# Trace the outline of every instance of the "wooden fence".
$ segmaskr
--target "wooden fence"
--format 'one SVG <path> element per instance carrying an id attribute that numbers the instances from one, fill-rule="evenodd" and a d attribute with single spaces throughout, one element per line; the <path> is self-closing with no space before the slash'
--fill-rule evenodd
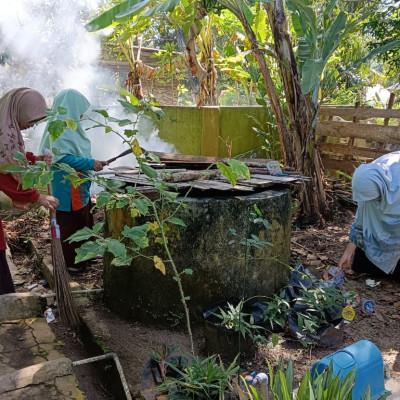
<path id="1" fill-rule="evenodd" d="M 320 150 L 324 169 L 339 170 L 351 174 L 361 161 L 369 162 L 391 151 L 400 150 L 400 109 L 391 109 L 390 101 L 387 109 L 380 109 L 368 108 L 358 105 L 354 107 L 334 106 L 327 106 L 321 107 L 319 120 L 317 126 L 317 146 Z"/>

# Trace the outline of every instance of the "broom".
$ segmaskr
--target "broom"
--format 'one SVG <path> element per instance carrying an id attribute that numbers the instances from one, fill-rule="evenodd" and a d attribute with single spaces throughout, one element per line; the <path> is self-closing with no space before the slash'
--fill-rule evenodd
<path id="1" fill-rule="evenodd" d="M 52 259 L 54 271 L 55 286 L 55 290 L 57 302 L 57 306 L 61 320 L 65 326 L 75 329 L 79 324 L 79 317 L 75 307 L 70 289 L 69 279 L 63 253 L 60 236 L 60 230 L 56 220 L 56 215 L 54 211 L 51 211 L 50 215 L 51 219 L 51 239 Z M 51 183 L 48 186 L 48 192 L 52 197 L 53 193 Z M 50 154 L 49 150 L 45 149 L 44 154 Z"/>

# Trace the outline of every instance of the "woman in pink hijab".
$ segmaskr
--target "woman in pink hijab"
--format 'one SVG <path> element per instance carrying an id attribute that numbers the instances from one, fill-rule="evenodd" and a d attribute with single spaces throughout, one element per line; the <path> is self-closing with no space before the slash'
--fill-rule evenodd
<path id="1" fill-rule="evenodd" d="M 3 96 L 0 100 L 0 166 L 12 163 L 15 164 L 14 156 L 17 151 L 25 154 L 24 142 L 21 131 L 30 127 L 36 122 L 46 117 L 47 106 L 43 96 L 38 92 L 32 89 L 26 88 L 18 88 L 10 91 Z M 41 194 L 35 189 L 22 190 L 18 174 L 0 173 L 0 190 L 12 199 L 15 207 L 24 208 L 29 203 L 37 203 L 55 212 L 58 205 L 58 201 L 55 197 Z M 0 215 L 0 295 L 15 292 L 6 258 L 6 244 L 4 232 Z M 44 156 L 35 157 L 32 153 L 26 153 L 27 160 L 32 163 L 38 160 L 46 160 Z"/>

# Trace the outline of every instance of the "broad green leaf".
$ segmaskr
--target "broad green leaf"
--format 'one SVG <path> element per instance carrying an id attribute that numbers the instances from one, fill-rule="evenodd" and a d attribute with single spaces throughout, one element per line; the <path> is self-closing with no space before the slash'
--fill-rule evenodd
<path id="1" fill-rule="evenodd" d="M 39 184 L 42 186 L 47 187 L 48 183 L 49 185 L 51 181 L 52 181 L 54 173 L 53 171 L 49 171 L 42 173 L 40 177 L 39 178 Z"/>
<path id="2" fill-rule="evenodd" d="M 223 163 L 217 163 L 217 167 L 226 178 L 231 182 L 232 186 L 235 186 L 238 178 L 238 176 L 233 170 L 230 166 L 228 166 Z"/>
<path id="3" fill-rule="evenodd" d="M 112 131 L 112 128 L 109 126 L 105 126 L 105 132 L 108 133 Z"/>
<path id="4" fill-rule="evenodd" d="M 57 119 L 50 122 L 49 121 L 48 129 L 50 137 L 52 141 L 56 141 L 64 132 L 67 126 L 66 122 L 62 120 Z"/>
<path id="5" fill-rule="evenodd" d="M 57 108 L 57 112 L 61 115 L 65 115 L 67 112 L 67 108 L 60 106 Z"/>
<path id="6" fill-rule="evenodd" d="M 77 129 L 77 123 L 74 119 L 66 118 L 66 120 L 65 120 L 67 128 L 75 130 Z"/>
<path id="7" fill-rule="evenodd" d="M 101 230 L 104 224 L 103 222 L 99 222 L 94 225 L 92 229 L 95 234 L 98 234 Z"/>
<path id="8" fill-rule="evenodd" d="M 133 124 L 132 123 L 132 121 L 128 119 L 122 119 L 124 120 L 119 120 L 118 123 L 119 126 L 124 126 Z"/>
<path id="9" fill-rule="evenodd" d="M 236 0 L 239 5 L 240 3 L 240 6 L 244 14 L 247 21 L 250 26 L 253 25 L 254 16 L 253 15 L 252 11 L 248 6 L 245 1 L 241 0 Z"/>
<path id="10" fill-rule="evenodd" d="M 162 118 L 165 118 L 165 113 L 161 108 L 153 106 L 150 106 L 150 108 L 151 110 Z"/>
<path id="11" fill-rule="evenodd" d="M 130 199 L 127 197 L 122 197 L 124 198 L 120 198 L 115 204 L 115 207 L 119 208 L 123 208 L 129 205 L 130 203 Z"/>
<path id="12" fill-rule="evenodd" d="M 184 221 L 183 221 L 179 218 L 173 217 L 169 217 L 166 221 L 166 222 L 185 227 L 186 225 Z"/>
<path id="13" fill-rule="evenodd" d="M 21 166 L 17 165 L 11 165 L 7 170 L 7 172 L 12 173 L 22 173 L 26 171 L 26 167 Z"/>
<path id="14" fill-rule="evenodd" d="M 26 157 L 24 156 L 26 155 L 21 152 L 17 151 L 16 153 L 15 151 L 14 158 L 15 159 L 21 161 L 25 160 Z"/>
<path id="15" fill-rule="evenodd" d="M 299 61 L 304 62 L 308 59 L 314 58 L 313 57 L 312 50 L 309 45 L 308 41 L 303 37 L 298 37 L 298 49 L 297 53 L 298 55 Z"/>
<path id="16" fill-rule="evenodd" d="M 137 129 L 133 130 L 129 129 L 125 129 L 124 131 L 124 135 L 128 138 L 130 138 L 135 135 L 136 135 L 138 131 Z"/>
<path id="17" fill-rule="evenodd" d="M 278 345 L 279 341 L 279 337 L 278 335 L 274 333 L 273 335 L 272 333 L 272 339 L 271 337 L 273 347 L 276 347 Z"/>
<path id="18" fill-rule="evenodd" d="M 98 196 L 96 202 L 97 207 L 100 208 L 104 206 L 109 202 L 111 198 L 111 194 L 105 191 L 102 191 Z"/>
<path id="19" fill-rule="evenodd" d="M 184 271 L 183 272 L 188 275 L 192 275 L 193 274 L 193 270 L 188 268 L 189 269 L 184 269 Z"/>
<path id="20" fill-rule="evenodd" d="M 151 17 L 155 14 L 159 12 L 170 12 L 174 10 L 180 2 L 182 0 L 167 0 L 151 8 L 144 13 L 143 16 L 147 17 Z"/>
<path id="21" fill-rule="evenodd" d="M 258 70 L 253 63 L 252 65 L 251 63 L 249 70 L 251 78 L 251 80 L 255 83 L 257 83 L 258 80 L 260 75 L 259 74 Z"/>
<path id="22" fill-rule="evenodd" d="M 117 257 L 112 260 L 111 264 L 117 266 L 123 266 L 130 265 L 132 261 L 133 257 L 128 255 L 123 256 L 125 257 Z"/>
<path id="23" fill-rule="evenodd" d="M 152 160 L 158 163 L 161 163 L 160 158 L 154 154 L 152 153 L 148 153 L 147 156 L 148 157 Z"/>
<path id="24" fill-rule="evenodd" d="M 108 118 L 109 116 L 108 112 L 105 110 L 93 110 L 93 111 L 102 115 L 103 117 Z"/>
<path id="25" fill-rule="evenodd" d="M 324 43 L 322 49 L 322 59 L 327 60 L 336 49 L 338 44 L 338 39 L 341 33 L 344 29 L 347 21 L 347 16 L 342 10 L 338 15 L 327 31 L 324 39 Z"/>
<path id="26" fill-rule="evenodd" d="M 154 179 L 157 178 L 158 175 L 156 170 L 148 165 L 142 162 L 141 167 L 142 172 L 150 178 Z"/>
<path id="27" fill-rule="evenodd" d="M 124 11 L 130 7 L 141 1 L 139 0 L 128 0 L 117 5 L 106 11 L 96 18 L 88 23 L 85 27 L 89 32 L 92 32 L 103 29 L 113 24 L 116 20 L 116 15 Z"/>
<path id="28" fill-rule="evenodd" d="M 307 94 L 314 90 L 318 83 L 320 82 L 323 69 L 325 65 L 325 61 L 321 59 L 316 60 L 312 59 L 308 59 L 303 65 L 302 72 L 301 87 L 303 94 Z"/>
<path id="29" fill-rule="evenodd" d="M 105 250 L 103 246 L 101 245 L 102 241 L 89 241 L 91 240 L 87 241 L 80 247 L 76 250 L 77 256 L 76 254 L 75 262 L 79 262 L 88 260 L 95 257 L 99 254 L 103 256 Z"/>
<path id="30" fill-rule="evenodd" d="M 228 44 L 226 44 L 224 48 L 224 53 L 225 57 L 230 57 L 237 53 L 236 52 L 235 48 Z"/>
<path id="31" fill-rule="evenodd" d="M 231 166 L 232 169 L 237 175 L 242 177 L 250 181 L 250 173 L 248 167 L 242 162 L 238 160 L 234 159 L 231 159 L 226 162 Z"/>
<path id="32" fill-rule="evenodd" d="M 64 163 L 57 163 L 56 166 L 59 169 L 70 174 L 76 174 L 76 170 L 68 164 Z"/>
<path id="33" fill-rule="evenodd" d="M 138 249 L 142 249 L 148 247 L 149 243 L 148 242 L 147 233 L 150 228 L 147 224 L 145 224 L 141 226 L 136 226 L 132 227 L 124 226 L 122 233 L 123 236 L 132 239 L 136 245 Z"/>
<path id="34" fill-rule="evenodd" d="M 400 40 L 396 39 L 392 41 L 373 50 L 368 54 L 362 58 L 356 61 L 353 65 L 354 68 L 357 68 L 360 64 L 365 63 L 370 60 L 374 57 L 400 46 Z"/>
<path id="35" fill-rule="evenodd" d="M 126 89 L 124 88 L 118 88 L 118 92 L 121 96 L 125 96 L 129 98 L 130 102 L 131 105 L 134 106 L 139 104 L 139 100 L 131 93 Z M 123 106 L 123 101 L 119 101 Z M 126 103 L 125 101 L 124 103 Z"/>
<path id="36" fill-rule="evenodd" d="M 120 19 L 129 16 L 136 15 L 146 7 L 149 2 L 150 4 L 150 0 L 144 0 L 142 1 L 137 3 L 127 8 L 114 16 L 118 19 Z"/>
<path id="37" fill-rule="evenodd" d="M 117 101 L 126 109 L 132 112 L 137 112 L 137 107 L 134 105 L 126 101 L 120 100 Z"/>
<path id="38" fill-rule="evenodd" d="M 313 43 L 316 43 L 317 37 L 317 18 L 315 12 L 312 7 L 306 5 L 304 1 L 302 0 L 291 0 L 288 2 L 294 4 L 299 11 L 300 13 L 300 21 L 307 21 L 307 25 L 309 30 L 310 30 L 311 35 L 311 39 Z"/>
<path id="39" fill-rule="evenodd" d="M 266 106 L 267 104 L 265 100 L 261 98 L 256 98 L 257 105 L 258 104 L 262 106 Z"/>
<path id="40" fill-rule="evenodd" d="M 166 273 L 166 269 L 164 264 L 161 258 L 155 255 L 153 257 L 154 264 L 156 268 L 157 269 L 161 271 L 164 276 Z"/>
<path id="41" fill-rule="evenodd" d="M 148 200 L 144 199 L 141 199 L 137 198 L 139 199 L 134 199 L 132 200 L 133 206 L 137 208 L 141 215 L 146 216 L 148 213 L 148 209 L 150 204 Z"/>
<path id="42" fill-rule="evenodd" d="M 93 235 L 94 234 L 91 228 L 86 227 L 84 228 L 79 230 L 72 235 L 67 239 L 70 243 L 75 242 L 85 241 L 90 239 Z"/>
<path id="43" fill-rule="evenodd" d="M 125 257 L 126 253 L 126 248 L 124 244 L 115 239 L 109 238 L 105 240 L 107 244 L 107 250 L 117 257 Z"/>
<path id="44" fill-rule="evenodd" d="M 34 187 L 36 182 L 35 175 L 31 173 L 25 173 L 22 180 L 22 189 L 24 190 L 29 189 Z"/>

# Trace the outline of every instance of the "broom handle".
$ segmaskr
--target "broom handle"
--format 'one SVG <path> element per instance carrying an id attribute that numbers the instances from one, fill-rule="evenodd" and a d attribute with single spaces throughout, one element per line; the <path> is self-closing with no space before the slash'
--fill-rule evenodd
<path id="1" fill-rule="evenodd" d="M 51 196 L 53 196 L 53 191 L 51 183 L 50 183 L 47 185 L 48 193 Z M 51 153 L 49 149 L 43 149 L 43 154 L 46 155 L 50 155 Z M 50 211 L 50 215 L 51 219 L 55 219 L 56 217 L 55 213 L 54 211 Z M 50 167 L 47 163 L 46 168 L 47 169 L 45 170 L 50 171 Z"/>

